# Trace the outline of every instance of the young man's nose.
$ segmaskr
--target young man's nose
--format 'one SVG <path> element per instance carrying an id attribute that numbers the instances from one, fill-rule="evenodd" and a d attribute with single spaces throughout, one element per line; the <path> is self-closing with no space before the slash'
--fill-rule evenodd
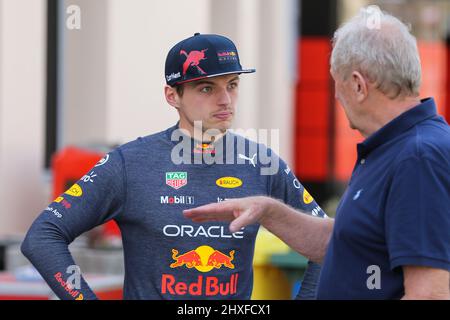
<path id="1" fill-rule="evenodd" d="M 223 89 L 219 91 L 217 99 L 219 100 L 217 101 L 218 105 L 228 106 L 231 102 L 231 98 L 230 93 L 225 89 Z"/>

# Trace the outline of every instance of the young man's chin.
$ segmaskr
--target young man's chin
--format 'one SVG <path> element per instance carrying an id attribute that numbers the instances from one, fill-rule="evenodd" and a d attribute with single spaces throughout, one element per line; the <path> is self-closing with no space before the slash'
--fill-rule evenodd
<path id="1" fill-rule="evenodd" d="M 229 121 L 224 121 L 220 122 L 217 126 L 217 130 L 218 129 L 222 131 L 225 131 L 231 128 L 233 121 L 231 120 L 227 120 Z"/>

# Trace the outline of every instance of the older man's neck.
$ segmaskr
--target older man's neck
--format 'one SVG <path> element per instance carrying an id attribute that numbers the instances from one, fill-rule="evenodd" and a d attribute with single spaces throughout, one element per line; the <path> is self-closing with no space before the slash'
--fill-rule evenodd
<path id="1" fill-rule="evenodd" d="M 405 97 L 393 100 L 388 98 L 385 96 L 380 98 L 369 107 L 370 111 L 366 120 L 365 123 L 360 130 L 359 130 L 364 137 L 368 137 L 377 131 L 402 114 L 419 105 L 421 101 L 419 97 Z"/>

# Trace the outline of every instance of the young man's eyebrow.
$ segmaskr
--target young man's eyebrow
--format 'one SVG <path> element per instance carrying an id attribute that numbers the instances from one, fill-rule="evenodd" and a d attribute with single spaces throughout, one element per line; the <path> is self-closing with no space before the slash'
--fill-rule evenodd
<path id="1" fill-rule="evenodd" d="M 211 81 L 205 80 L 198 80 L 200 81 L 196 81 L 193 85 L 195 87 L 202 85 L 206 85 L 204 84 L 211 85 L 215 85 L 217 84 Z M 237 80 L 240 80 L 240 78 L 241 77 L 237 76 L 228 81 L 228 83 L 230 83 Z"/>
<path id="2" fill-rule="evenodd" d="M 215 83 L 211 81 L 210 81 L 202 80 L 204 81 L 199 81 L 194 83 L 194 85 L 193 83 L 194 87 L 198 87 L 197 86 L 206 84 L 211 85 L 215 85 Z"/>

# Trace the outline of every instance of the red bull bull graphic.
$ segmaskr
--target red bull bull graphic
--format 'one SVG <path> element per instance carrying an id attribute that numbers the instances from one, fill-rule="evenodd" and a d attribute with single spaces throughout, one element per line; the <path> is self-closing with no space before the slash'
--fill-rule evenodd
<path id="1" fill-rule="evenodd" d="M 208 258 L 208 261 L 207 266 L 212 266 L 215 268 L 219 269 L 223 266 L 224 266 L 228 268 L 233 269 L 235 268 L 233 264 L 230 262 L 234 259 L 234 255 L 235 251 L 234 250 L 230 251 L 230 255 L 228 256 L 224 254 L 217 250 L 215 250 L 213 254 Z"/>
<path id="2" fill-rule="evenodd" d="M 191 51 L 189 54 L 185 52 L 187 51 L 182 50 L 180 51 L 180 55 L 184 55 L 186 56 L 186 60 L 183 65 L 183 76 L 186 75 L 188 69 L 192 66 L 192 67 L 196 67 L 198 71 L 201 75 L 205 75 L 207 74 L 199 65 L 202 60 L 206 60 L 207 59 L 205 53 L 208 50 L 206 49 L 199 51 Z"/>
<path id="3" fill-rule="evenodd" d="M 236 268 L 232 262 L 234 258 L 235 250 L 230 251 L 228 255 L 225 254 L 208 246 L 201 246 L 196 249 L 183 254 L 179 255 L 177 250 L 175 249 L 172 250 L 172 258 L 176 261 L 170 265 L 171 268 L 175 268 L 185 266 L 190 269 L 194 268 L 201 272 L 208 272 L 215 268 L 215 269 L 219 269 L 225 267 L 231 269 Z"/>
<path id="4" fill-rule="evenodd" d="M 172 257 L 176 262 L 172 263 L 169 267 L 174 268 L 180 267 L 184 265 L 188 268 L 192 268 L 197 266 L 201 266 L 202 264 L 200 255 L 194 250 L 192 250 L 184 254 L 180 255 L 178 255 L 178 251 L 174 249 L 172 251 Z"/>

